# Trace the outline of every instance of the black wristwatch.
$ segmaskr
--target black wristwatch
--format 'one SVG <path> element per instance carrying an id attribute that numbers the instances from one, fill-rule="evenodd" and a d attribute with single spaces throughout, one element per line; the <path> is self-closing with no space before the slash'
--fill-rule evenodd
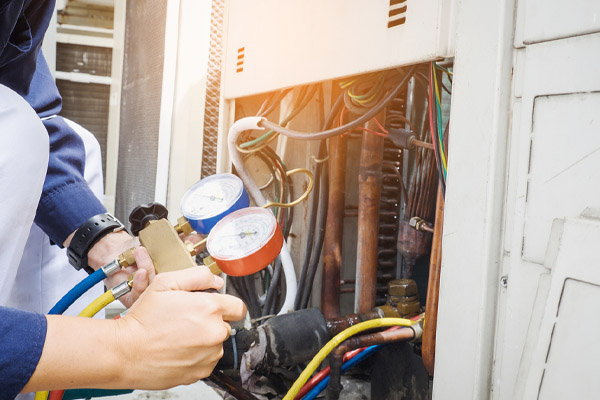
<path id="1" fill-rule="evenodd" d="M 84 269 L 89 275 L 95 271 L 88 265 L 88 252 L 97 242 L 109 233 L 124 229 L 123 224 L 115 217 L 108 213 L 103 213 L 90 218 L 78 228 L 73 237 L 67 250 L 67 254 L 70 264 L 77 270 Z"/>

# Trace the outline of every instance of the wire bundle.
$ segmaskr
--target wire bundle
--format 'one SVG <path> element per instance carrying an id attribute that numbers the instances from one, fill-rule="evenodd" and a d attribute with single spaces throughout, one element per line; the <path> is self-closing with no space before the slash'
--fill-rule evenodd
<path id="1" fill-rule="evenodd" d="M 259 190 L 244 167 L 241 156 L 251 154 L 255 155 L 261 159 L 271 173 L 269 184 L 259 189 L 266 189 L 272 181 L 275 190 L 274 197 L 279 198 L 290 193 L 291 185 L 285 174 L 276 171 L 286 171 L 286 167 L 269 146 L 280 134 L 300 140 L 322 140 L 354 130 L 373 118 L 379 111 L 393 100 L 414 74 L 416 67 L 412 66 L 405 74 L 403 70 L 396 70 L 372 74 L 341 83 L 342 92 L 333 105 L 321 132 L 305 133 L 292 130 L 285 127 L 310 101 L 320 85 L 305 86 L 300 89 L 289 114 L 282 120 L 280 125 L 268 121 L 265 116 L 277 109 L 279 103 L 290 91 L 288 90 L 270 94 L 259 109 L 258 116 L 263 116 L 257 126 L 269 129 L 265 134 L 252 138 L 245 132 L 230 130 L 230 155 L 239 174 L 246 186 L 256 186 L 255 194 L 259 195 Z M 328 186 L 326 170 L 327 150 L 326 142 L 322 142 L 319 149 L 318 161 L 315 166 L 315 192 L 310 210 L 306 257 L 301 270 L 300 281 L 294 303 L 294 309 L 307 308 L 324 238 L 324 231 Z M 272 315 L 276 307 L 281 273 L 281 262 L 277 259 L 272 266 L 272 275 L 268 271 L 260 273 L 265 284 L 266 292 L 262 316 Z M 252 315 L 257 318 L 260 307 L 254 277 L 249 277 L 242 283 L 231 280 L 241 296 L 247 299 Z M 335 128 L 328 129 L 344 107 L 359 117 Z M 284 211 L 284 215 L 277 215 L 287 237 L 293 218 L 291 211 Z M 379 123 L 381 132 L 375 131 L 369 133 L 387 135 L 386 130 Z M 318 92 L 323 104 L 322 89 Z"/>
<path id="2" fill-rule="evenodd" d="M 438 78 L 437 69 L 443 70 L 449 75 L 453 74 L 446 69 L 437 65 L 435 62 L 431 62 L 429 69 L 428 102 L 429 104 L 428 109 L 430 129 L 435 155 L 438 172 L 442 186 L 443 192 L 445 196 L 445 192 L 447 173 L 447 155 L 444 142 L 445 141 L 442 121 L 441 102 L 441 97 L 440 88 L 442 85 Z"/>
<path id="3" fill-rule="evenodd" d="M 287 175 L 288 169 L 286 165 L 269 145 L 280 135 L 272 130 L 255 138 L 251 138 L 247 135 L 243 135 L 241 139 L 236 145 L 237 151 L 245 155 L 245 159 L 252 156 L 258 157 L 270 173 L 271 177 L 267 183 L 259 189 L 263 190 L 272 185 L 274 202 L 290 202 L 294 197 L 294 193 L 291 178 Z M 254 318 L 274 314 L 279 298 L 279 288 L 281 273 L 281 262 L 279 258 L 266 270 L 258 273 L 264 283 L 265 293 L 263 310 L 261 313 L 261 304 L 256 286 L 256 275 L 239 278 L 231 277 L 231 282 L 236 290 L 248 305 L 250 314 Z M 284 127 L 303 110 L 313 98 L 320 85 L 309 85 L 300 88 L 289 113 L 280 123 Z M 257 113 L 258 116 L 265 116 L 276 110 L 283 99 L 291 92 L 291 88 L 270 94 L 263 103 Z M 293 207 L 287 208 L 274 207 L 273 211 L 280 225 L 286 240 L 289 236 L 293 221 L 294 215 Z"/>

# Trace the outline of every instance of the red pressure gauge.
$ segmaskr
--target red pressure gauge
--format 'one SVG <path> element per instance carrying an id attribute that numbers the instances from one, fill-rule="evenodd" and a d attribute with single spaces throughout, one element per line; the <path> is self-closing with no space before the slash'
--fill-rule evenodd
<path id="1" fill-rule="evenodd" d="M 212 229 L 207 240 L 207 250 L 223 272 L 231 276 L 245 276 L 260 271 L 273 261 L 280 252 L 284 241 L 281 229 L 271 211 L 258 207 L 250 207 L 238 210 L 221 219 Z"/>

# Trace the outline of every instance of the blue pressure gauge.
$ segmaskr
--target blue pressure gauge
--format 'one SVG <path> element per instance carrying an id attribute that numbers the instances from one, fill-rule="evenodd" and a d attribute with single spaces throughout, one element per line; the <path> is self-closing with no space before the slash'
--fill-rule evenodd
<path id="1" fill-rule="evenodd" d="M 227 173 L 222 173 L 210 176 L 201 180 L 195 184 L 186 192 L 181 201 L 180 210 L 195 231 L 201 234 L 208 234 L 216 223 L 227 215 L 239 209 L 244 208 L 249 206 L 249 198 L 240 178 L 235 175 Z"/>

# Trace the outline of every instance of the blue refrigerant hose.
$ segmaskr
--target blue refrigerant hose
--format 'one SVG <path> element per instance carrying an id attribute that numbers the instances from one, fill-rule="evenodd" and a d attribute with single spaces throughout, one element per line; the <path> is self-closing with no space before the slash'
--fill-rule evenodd
<path id="1" fill-rule="evenodd" d="M 87 291 L 113 273 L 121 269 L 117 259 L 110 263 L 104 266 L 85 278 L 74 287 L 56 303 L 49 312 L 48 314 L 55 315 L 63 314 L 71 305 Z"/>
<path id="2" fill-rule="evenodd" d="M 357 364 L 377 351 L 377 350 L 384 345 L 375 345 L 369 347 L 352 358 L 344 363 L 341 368 L 342 374 L 344 373 Z M 316 398 L 327 386 L 331 377 L 327 376 L 320 382 L 304 396 L 302 400 L 312 400 Z"/>

